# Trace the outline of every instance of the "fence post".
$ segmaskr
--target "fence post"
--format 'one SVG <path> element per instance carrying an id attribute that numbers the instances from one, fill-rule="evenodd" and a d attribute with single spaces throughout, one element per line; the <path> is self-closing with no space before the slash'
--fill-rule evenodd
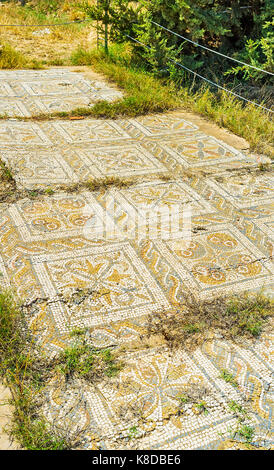
<path id="1" fill-rule="evenodd" d="M 97 9 L 100 13 L 101 21 L 97 20 L 97 27 L 96 25 L 97 33 L 97 48 L 99 48 L 101 44 L 101 40 L 105 41 L 104 42 L 104 46 L 105 52 L 108 56 L 109 50 L 108 46 L 109 42 L 109 33 L 108 29 L 109 25 L 109 12 L 110 0 L 97 0 Z M 104 36 L 105 37 L 100 37 L 101 32 Z"/>
<path id="2" fill-rule="evenodd" d="M 108 48 L 108 34 L 109 16 L 109 0 L 107 0 L 106 4 L 105 5 L 105 16 L 104 20 L 105 24 L 104 30 L 105 36 L 104 38 L 105 42 L 105 52 L 108 56 L 109 51 Z"/>

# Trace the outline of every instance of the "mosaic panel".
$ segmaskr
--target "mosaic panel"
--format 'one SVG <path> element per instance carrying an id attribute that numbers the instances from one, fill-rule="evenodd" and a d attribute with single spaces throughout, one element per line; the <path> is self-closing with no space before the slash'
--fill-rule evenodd
<path id="1" fill-rule="evenodd" d="M 211 187 L 215 189 L 226 198 L 232 201 L 233 205 L 237 207 L 245 207 L 255 206 L 261 204 L 265 204 L 273 202 L 274 180 L 272 173 L 265 175 L 247 174 L 243 175 L 231 176 L 228 178 L 222 179 L 221 183 L 210 181 L 209 183 Z"/>
<path id="2" fill-rule="evenodd" d="M 61 331 L 70 326 L 92 326 L 106 322 L 143 315 L 163 306 L 168 307 L 168 302 L 156 283 L 130 245 L 126 242 L 122 244 L 116 244 L 112 246 L 96 247 L 92 249 L 81 250 L 57 255 L 36 255 L 31 257 L 31 262 L 41 284 L 45 295 L 52 298 L 59 293 L 66 295 L 81 287 L 90 289 L 95 293 L 84 306 L 75 305 L 69 309 L 59 307 L 57 300 L 56 304 L 55 319 Z"/>
<path id="3" fill-rule="evenodd" d="M 86 92 L 90 91 L 94 91 L 91 86 L 89 86 L 88 82 L 84 81 L 83 80 L 72 84 L 70 80 L 65 80 L 61 81 L 53 79 L 49 81 L 21 82 L 21 85 L 28 95 L 32 96 L 47 95 L 60 95 L 67 94 L 65 95 L 75 94 L 79 94 L 82 90 L 84 88 Z"/>
<path id="4" fill-rule="evenodd" d="M 184 133 L 189 131 L 192 133 L 198 129 L 196 125 L 184 120 L 180 114 L 181 113 L 174 113 L 170 114 L 161 114 L 150 116 L 139 117 L 134 119 L 129 119 L 125 121 L 121 121 L 121 125 L 126 131 L 129 134 L 133 137 L 153 136 L 155 135 Z"/>
<path id="5" fill-rule="evenodd" d="M 55 141 L 59 141 L 61 137 L 68 143 L 78 143 L 102 140 L 115 140 L 129 137 L 127 133 L 119 126 L 118 121 L 113 121 L 90 119 L 85 119 L 87 120 L 76 122 L 65 121 L 63 122 L 59 121 L 52 124 L 51 128 L 56 132 L 55 137 Z"/>
<path id="6" fill-rule="evenodd" d="M 24 199 L 13 205 L 7 210 L 7 214 L 11 217 L 11 222 L 25 242 L 34 242 L 40 240 L 52 240 L 68 236 L 69 237 L 81 235 L 81 231 L 87 222 L 89 222 L 89 230 L 93 229 L 96 233 L 96 228 L 101 222 L 105 216 L 101 207 L 93 196 L 89 193 L 73 194 L 60 193 L 48 198 L 44 197 L 39 199 L 34 200 Z"/>
<path id="7" fill-rule="evenodd" d="M 186 204 L 191 204 L 192 209 L 194 214 L 207 213 L 214 211 L 208 201 L 204 199 L 186 183 L 177 181 L 165 182 L 157 180 L 156 181 L 139 184 L 133 188 L 123 189 L 119 192 L 119 196 L 124 199 L 128 203 L 133 205 L 139 211 L 146 208 L 150 209 L 154 207 L 158 209 L 177 205 L 183 209 Z"/>
<path id="8" fill-rule="evenodd" d="M 191 242 L 183 240 L 171 240 L 164 243 L 160 241 L 156 243 L 157 249 L 174 264 L 174 254 L 177 260 L 177 271 L 191 289 L 198 289 L 201 296 L 207 296 L 213 291 L 215 296 L 218 293 L 236 292 L 242 290 L 262 287 L 272 279 L 273 267 L 271 260 L 264 256 L 261 251 L 256 248 L 235 227 L 227 225 L 217 231 L 209 230 L 205 233 L 193 235 Z"/>
<path id="9" fill-rule="evenodd" d="M 19 187 L 27 188 L 31 189 L 46 186 L 50 187 L 55 184 L 70 184 L 78 181 L 78 179 L 71 168 L 62 158 L 59 152 L 53 150 L 49 151 L 43 147 L 39 149 L 31 149 L 27 150 L 23 148 L 5 150 L 1 151 L 1 158 L 6 162 L 13 172 Z"/>
<path id="10" fill-rule="evenodd" d="M 4 121 L 0 121 L 0 148 L 6 146 L 19 146 L 42 145 L 46 145 L 50 146 L 51 142 L 45 134 L 40 125 L 29 122 L 22 122 Z"/>
<path id="11" fill-rule="evenodd" d="M 41 97 L 38 99 L 33 99 L 32 105 L 35 106 L 36 113 L 42 112 L 43 113 L 51 113 L 64 111 L 66 112 L 73 109 L 80 107 L 87 107 L 96 100 L 96 96 L 77 95 L 75 96 L 61 96 L 60 98 L 52 97 Z M 97 100 L 101 99 L 97 97 Z"/>
<path id="12" fill-rule="evenodd" d="M 155 173 L 159 172 L 163 173 L 166 169 L 153 155 L 139 144 L 134 142 L 128 145 L 124 143 L 117 145 L 112 145 L 104 148 L 97 148 L 87 145 L 83 149 L 76 151 L 83 162 L 85 167 L 89 170 L 92 176 L 97 177 L 101 177 L 117 175 L 121 177 L 126 176 L 132 176 L 140 174 Z"/>

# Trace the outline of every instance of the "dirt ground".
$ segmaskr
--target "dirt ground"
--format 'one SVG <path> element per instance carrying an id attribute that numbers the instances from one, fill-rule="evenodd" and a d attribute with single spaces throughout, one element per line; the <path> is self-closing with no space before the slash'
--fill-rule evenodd
<path id="1" fill-rule="evenodd" d="M 11 407 L 8 403 L 8 401 L 11 397 L 10 393 L 8 389 L 2 385 L 0 385 L 0 450 L 16 450 L 17 446 L 12 442 L 9 437 L 5 431 L 5 428 L 8 424 L 10 420 L 12 415 L 12 411 Z"/>

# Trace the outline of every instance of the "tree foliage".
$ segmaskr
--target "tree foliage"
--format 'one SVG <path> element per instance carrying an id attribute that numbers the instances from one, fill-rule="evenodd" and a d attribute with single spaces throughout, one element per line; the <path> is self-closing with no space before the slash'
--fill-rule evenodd
<path id="1" fill-rule="evenodd" d="M 273 0 L 252 0 L 247 2 L 240 0 L 168 0 L 140 0 L 139 2 L 142 6 L 142 20 L 136 28 L 138 39 L 145 44 L 150 46 L 150 50 L 144 49 L 143 53 L 152 68 L 162 71 L 166 69 L 171 70 L 169 58 L 178 60 L 186 66 L 195 71 L 207 70 L 207 77 L 215 79 L 224 74 L 235 75 L 245 79 L 262 79 L 264 75 L 247 67 L 235 67 L 233 63 L 195 46 L 175 35 L 163 30 L 152 23 L 154 21 L 171 30 L 185 37 L 243 61 L 269 71 L 273 70 L 274 61 L 273 56 L 274 35 L 273 28 Z"/>

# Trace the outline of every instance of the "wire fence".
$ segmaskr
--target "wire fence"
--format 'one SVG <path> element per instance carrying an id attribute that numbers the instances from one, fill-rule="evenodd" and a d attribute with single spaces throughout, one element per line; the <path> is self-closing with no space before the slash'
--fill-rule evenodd
<path id="1" fill-rule="evenodd" d="M 247 67 L 249 67 L 258 71 L 261 72 L 274 76 L 274 73 L 272 73 L 263 69 L 257 67 L 246 63 L 219 52 L 206 46 L 202 45 L 183 36 L 153 21 L 150 22 L 152 23 L 174 35 L 175 35 L 190 43 L 191 43 L 197 47 L 199 47 L 230 60 L 238 63 Z"/>
<path id="2" fill-rule="evenodd" d="M 192 70 L 180 63 L 170 58 L 168 58 L 169 61 L 189 72 L 200 78 L 204 80 L 208 83 L 232 95 L 258 107 L 268 112 L 273 113 L 274 113 L 272 110 L 266 107 L 248 99 L 224 87 L 210 80 L 196 72 Z M 149 46 L 134 38 L 129 35 L 126 35 L 127 37 L 137 43 L 150 50 L 152 50 L 153 49 Z"/>
<path id="3" fill-rule="evenodd" d="M 249 67 L 258 71 L 269 75 L 274 76 L 274 73 L 265 70 L 238 60 L 227 55 L 191 40 L 163 26 L 156 22 L 151 21 L 151 23 L 184 40 L 196 46 L 235 62 L 236 62 L 244 66 Z M 264 106 L 246 98 L 218 84 L 194 71 L 182 64 L 174 60 L 175 59 L 168 58 L 169 61 L 180 67 L 188 72 L 192 73 L 196 77 L 198 77 L 211 85 L 232 95 L 248 103 L 258 107 L 268 112 L 274 113 L 274 111 Z M 91 20 L 86 19 L 82 20 L 78 20 L 67 22 L 60 23 L 40 24 L 0 24 L 0 27 L 42 27 L 56 27 L 69 25 L 76 24 L 80 24 L 90 22 Z M 129 35 L 125 35 L 126 37 L 135 42 L 152 51 L 152 48 L 138 40 Z M 99 45 L 101 39 L 98 34 L 97 35 L 97 45 Z M 98 22 L 97 24 L 97 33 L 98 33 Z"/>

